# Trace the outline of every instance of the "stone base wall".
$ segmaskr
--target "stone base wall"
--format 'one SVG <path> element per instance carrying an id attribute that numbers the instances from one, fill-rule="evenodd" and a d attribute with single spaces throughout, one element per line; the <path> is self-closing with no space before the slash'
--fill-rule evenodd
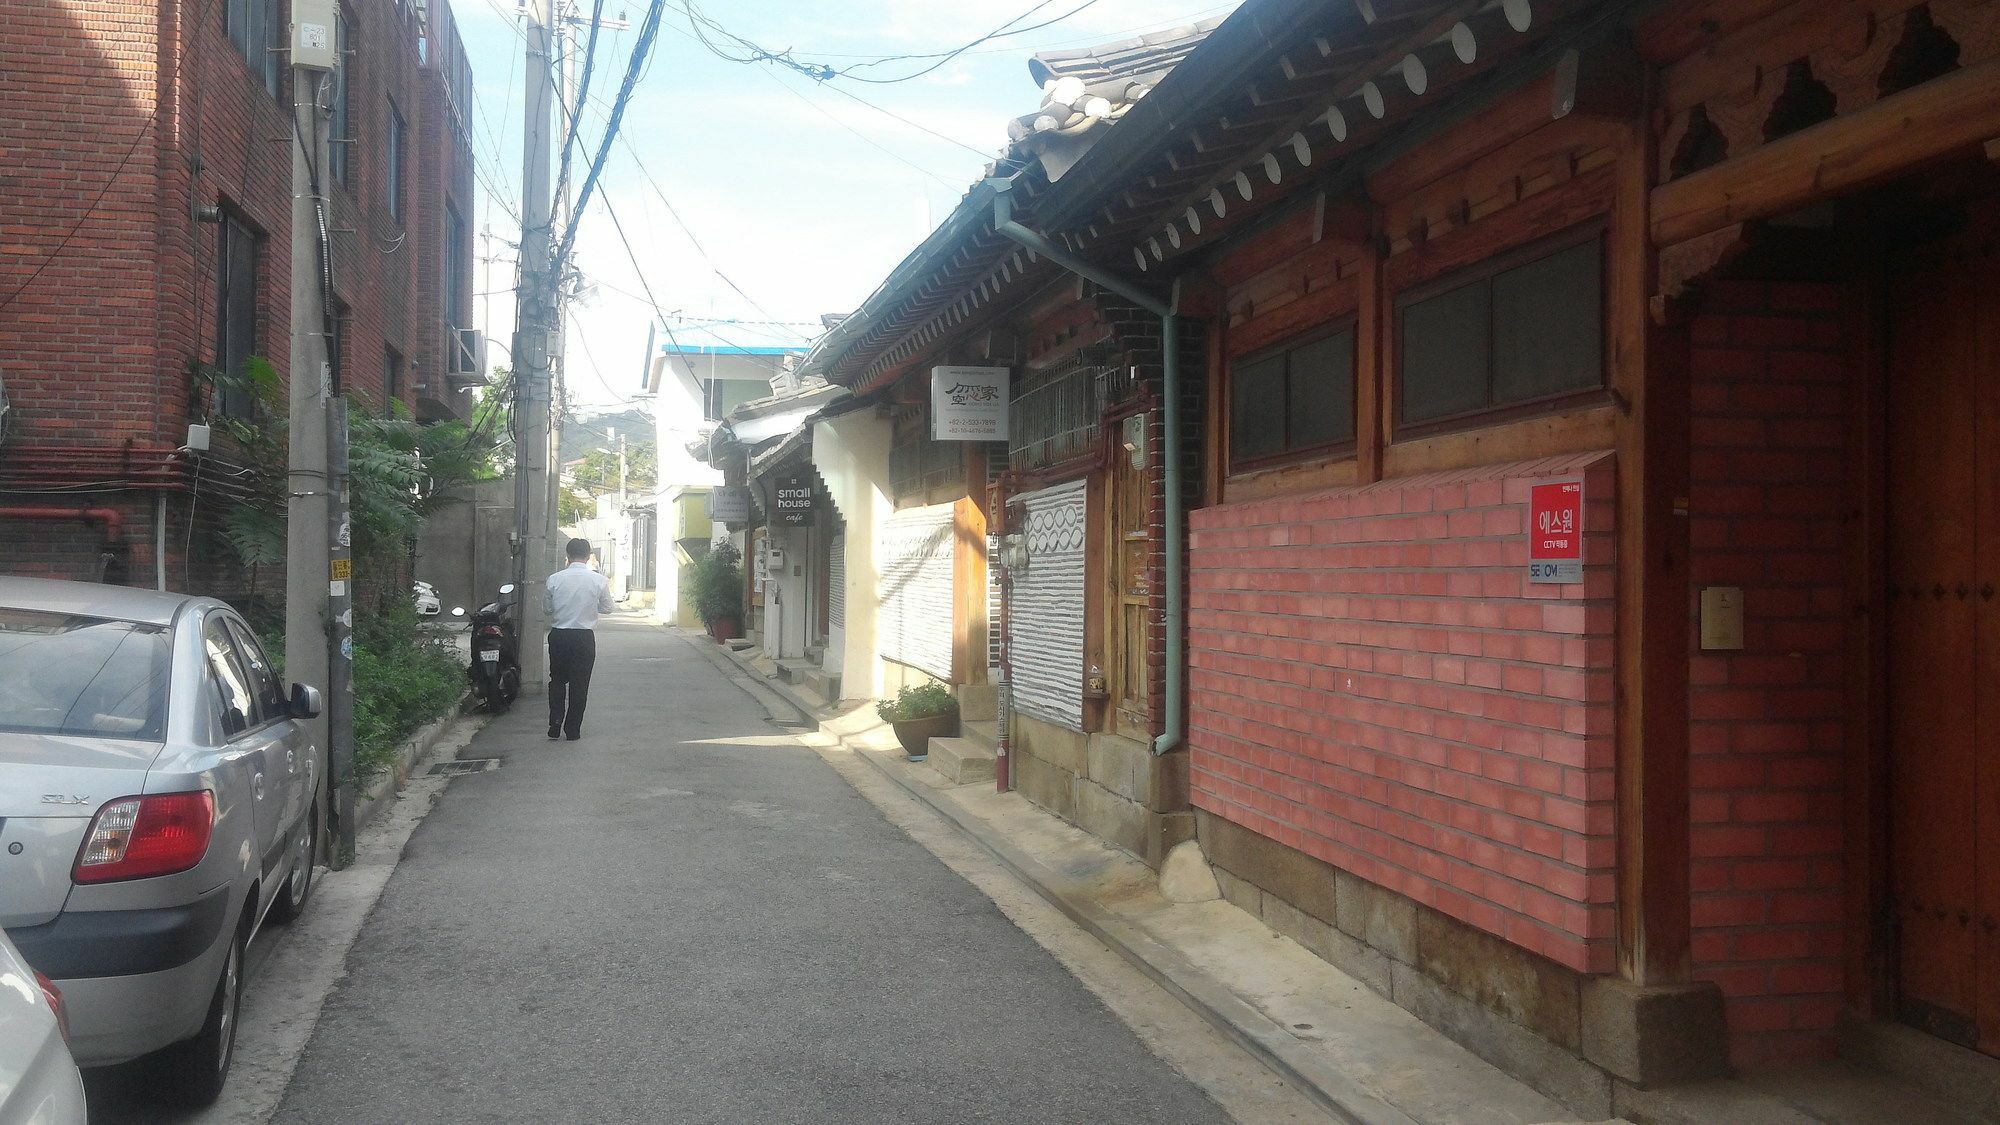
<path id="1" fill-rule="evenodd" d="M 1158 869 L 1173 846 L 1194 837 L 1194 815 L 1187 803 L 1187 755 L 1184 749 L 1157 758 L 1145 743 L 1113 735 L 1080 733 L 1019 714 L 1014 716 L 1009 765 L 1014 787 L 1030 800 Z"/>
<path id="2" fill-rule="evenodd" d="M 1195 811 L 1196 833 L 1227 900 L 1413 1013 L 1501 1069 L 1587 1117 L 1611 1117 L 1617 1084 L 1649 1085 L 1724 1073 L 1722 1001 L 1709 984 L 1642 990 L 1619 978 L 1580 973 L 1406 897 L 1200 809 Z"/>

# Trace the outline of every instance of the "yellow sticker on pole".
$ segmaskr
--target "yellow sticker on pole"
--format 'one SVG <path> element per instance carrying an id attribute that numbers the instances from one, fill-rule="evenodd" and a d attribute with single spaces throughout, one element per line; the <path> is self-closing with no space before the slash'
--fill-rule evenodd
<path id="1" fill-rule="evenodd" d="M 351 559 L 335 559 L 330 561 L 330 578 L 334 581 L 344 581 L 352 578 L 353 567 Z"/>

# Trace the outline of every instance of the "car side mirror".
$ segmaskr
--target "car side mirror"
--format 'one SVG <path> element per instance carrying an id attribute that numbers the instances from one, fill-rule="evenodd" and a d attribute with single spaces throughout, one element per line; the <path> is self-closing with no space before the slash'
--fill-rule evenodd
<path id="1" fill-rule="evenodd" d="M 461 617 L 465 616 L 465 610 L 463 606 L 454 606 L 450 612 L 453 617 Z"/>
<path id="2" fill-rule="evenodd" d="M 290 706 L 293 717 L 299 719 L 310 719 L 319 716 L 322 711 L 322 697 L 318 688 L 296 682 L 292 684 Z"/>

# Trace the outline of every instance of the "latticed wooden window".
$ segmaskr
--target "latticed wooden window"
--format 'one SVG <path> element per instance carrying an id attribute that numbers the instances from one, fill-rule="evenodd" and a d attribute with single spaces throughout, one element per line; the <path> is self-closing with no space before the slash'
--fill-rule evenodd
<path id="1" fill-rule="evenodd" d="M 890 477 L 892 490 L 897 497 L 917 496 L 955 484 L 964 484 L 966 471 L 965 442 L 937 442 L 931 439 L 931 427 L 927 409 L 913 406 L 897 417 L 890 453 Z"/>
<path id="2" fill-rule="evenodd" d="M 1013 468 L 1026 470 L 1060 464 L 1096 449 L 1102 419 L 1107 411 L 1129 399 L 1138 389 L 1130 369 L 1117 365 L 1105 349 L 1088 349 L 1046 370 L 1030 374 L 1019 382 L 1010 405 L 1009 461 Z"/>

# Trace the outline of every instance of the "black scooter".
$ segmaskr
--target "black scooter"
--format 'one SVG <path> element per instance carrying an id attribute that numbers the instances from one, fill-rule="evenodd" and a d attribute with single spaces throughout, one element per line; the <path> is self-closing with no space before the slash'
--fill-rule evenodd
<path id="1" fill-rule="evenodd" d="M 482 706 L 493 715 L 504 713 L 519 694 L 521 681 L 517 638 L 512 612 L 516 602 L 514 584 L 500 586 L 499 599 L 476 610 L 471 619 L 471 640 L 472 658 L 467 674 Z M 466 615 L 463 607 L 453 607 L 452 616 L 459 617 Z"/>

